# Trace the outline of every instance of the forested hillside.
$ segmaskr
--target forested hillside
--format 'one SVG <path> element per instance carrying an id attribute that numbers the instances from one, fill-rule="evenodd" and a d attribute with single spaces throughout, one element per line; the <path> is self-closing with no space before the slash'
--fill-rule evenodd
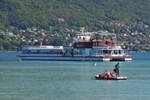
<path id="1" fill-rule="evenodd" d="M 99 28 L 100 24 L 99 21 L 117 21 L 127 23 L 136 23 L 139 21 L 141 21 L 147 24 L 150 24 L 150 1 L 148 0 L 1 0 L 0 3 L 0 23 L 3 25 L 10 26 L 10 25 L 14 26 L 18 28 L 23 28 L 35 26 L 33 27 L 39 27 L 49 29 L 50 26 L 55 26 L 59 24 L 58 18 L 59 19 L 60 18 L 64 19 L 64 24 L 71 27 L 75 26 L 79 27 L 80 26 L 85 26 L 90 28 L 95 27 Z M 96 24 L 96 26 L 94 25 L 92 24 Z"/>
<path id="2" fill-rule="evenodd" d="M 0 33 L 3 33 L 12 31 L 15 35 L 19 34 L 22 35 L 19 30 L 25 30 L 29 28 L 34 28 L 46 30 L 47 34 L 52 34 L 57 33 L 64 36 L 61 37 L 65 37 L 67 35 L 64 35 L 66 31 L 64 29 L 68 28 L 69 29 L 77 29 L 77 30 L 81 27 L 85 27 L 86 31 L 90 31 L 107 30 L 111 32 L 115 32 L 117 34 L 123 33 L 127 33 L 129 28 L 131 33 L 136 31 L 137 32 L 141 32 L 147 35 L 144 36 L 148 36 L 149 32 L 150 20 L 150 0 L 1 0 L 0 3 Z M 0 44 L 1 48 L 8 50 L 3 44 L 7 39 L 2 36 L 0 38 L 1 43 Z M 19 45 L 23 41 L 19 40 L 18 40 L 17 44 L 9 44 L 11 45 L 15 45 L 17 49 Z M 51 41 L 55 41 L 53 39 L 48 43 L 55 44 Z M 120 42 L 122 39 L 120 35 L 120 37 Z M 64 43 L 64 40 L 63 42 L 60 43 Z M 127 41 L 126 38 L 125 41 Z M 30 35 L 32 34 L 27 34 Z"/>

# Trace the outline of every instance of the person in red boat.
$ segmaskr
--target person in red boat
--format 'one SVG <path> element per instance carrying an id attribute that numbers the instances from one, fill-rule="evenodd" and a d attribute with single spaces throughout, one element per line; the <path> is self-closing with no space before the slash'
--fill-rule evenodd
<path id="1" fill-rule="evenodd" d="M 99 74 L 99 77 L 104 78 L 112 78 L 112 77 L 111 73 L 107 70 L 106 69 L 105 73 Z"/>
<path id="2" fill-rule="evenodd" d="M 107 70 L 105 76 L 105 78 L 112 78 L 112 77 L 111 73 Z"/>
<path id="3" fill-rule="evenodd" d="M 116 74 L 116 69 L 114 69 L 111 75 L 113 76 L 111 77 L 116 77 L 117 73 Z"/>

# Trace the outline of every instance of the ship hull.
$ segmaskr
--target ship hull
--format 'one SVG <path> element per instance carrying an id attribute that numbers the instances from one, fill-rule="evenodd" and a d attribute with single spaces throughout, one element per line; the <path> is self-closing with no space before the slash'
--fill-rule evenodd
<path id="1" fill-rule="evenodd" d="M 113 61 L 132 61 L 132 58 L 128 57 L 111 57 L 113 56 L 109 57 L 105 57 L 99 56 L 98 57 L 92 56 L 18 56 L 20 60 L 21 59 L 23 61 L 102 61 L 106 62 Z"/>

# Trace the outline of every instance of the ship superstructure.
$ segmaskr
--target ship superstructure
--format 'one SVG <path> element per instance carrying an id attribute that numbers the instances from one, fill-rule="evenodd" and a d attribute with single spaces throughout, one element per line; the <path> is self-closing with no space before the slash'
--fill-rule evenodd
<path id="1" fill-rule="evenodd" d="M 118 44 L 116 38 L 116 34 L 112 33 L 102 32 L 82 32 L 81 34 L 77 34 L 73 39 L 73 45 L 71 46 L 43 46 L 45 45 L 37 46 L 29 46 L 25 47 L 22 49 L 22 53 L 18 56 L 21 60 L 25 60 L 48 61 L 132 61 L 132 56 L 128 55 Z"/>

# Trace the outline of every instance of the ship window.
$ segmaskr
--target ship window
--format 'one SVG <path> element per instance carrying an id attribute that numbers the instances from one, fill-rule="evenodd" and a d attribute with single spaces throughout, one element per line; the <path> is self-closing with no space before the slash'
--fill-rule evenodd
<path id="1" fill-rule="evenodd" d="M 80 56 L 82 54 L 82 50 L 80 50 L 79 52 Z"/>
<path id="2" fill-rule="evenodd" d="M 48 54 L 49 50 L 41 50 L 37 53 L 42 54 Z"/>
<path id="3" fill-rule="evenodd" d="M 30 52 L 30 50 L 23 50 L 23 52 L 21 53 L 25 54 L 29 54 Z"/>
<path id="4" fill-rule="evenodd" d="M 103 50 L 103 54 L 109 54 L 111 52 L 108 50 Z"/>
<path id="5" fill-rule="evenodd" d="M 23 50 L 22 53 L 25 54 L 26 54 L 28 50 Z"/>
<path id="6" fill-rule="evenodd" d="M 120 54 L 124 54 L 124 51 L 123 50 L 119 50 L 120 52 Z"/>
<path id="7" fill-rule="evenodd" d="M 108 50 L 108 54 L 111 54 L 111 50 Z"/>
<path id="8" fill-rule="evenodd" d="M 37 50 L 37 54 L 39 54 L 40 50 Z"/>
<path id="9" fill-rule="evenodd" d="M 57 50 L 57 54 L 63 54 L 62 50 Z"/>
<path id="10" fill-rule="evenodd" d="M 33 50 L 29 53 L 33 54 L 37 54 L 37 50 Z"/>
<path id="11" fill-rule="evenodd" d="M 102 53 L 101 50 L 98 50 L 98 53 L 101 54 Z"/>
<path id="12" fill-rule="evenodd" d="M 121 54 L 122 54 L 121 50 L 119 50 L 118 53 Z"/>
<path id="13" fill-rule="evenodd" d="M 57 53 L 53 50 L 51 50 L 47 53 L 51 54 L 55 54 Z"/>
<path id="14" fill-rule="evenodd" d="M 114 54 L 117 54 L 117 50 L 114 50 Z"/>

